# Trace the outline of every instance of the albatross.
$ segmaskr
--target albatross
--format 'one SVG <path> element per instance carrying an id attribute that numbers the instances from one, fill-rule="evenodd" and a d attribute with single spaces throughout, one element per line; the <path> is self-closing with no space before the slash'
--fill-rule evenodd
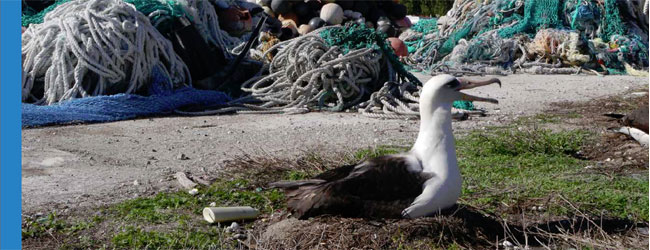
<path id="1" fill-rule="evenodd" d="M 498 104 L 496 99 L 473 96 L 459 91 L 496 83 L 501 85 L 500 81 L 495 78 L 484 81 L 472 81 L 448 75 L 439 75 L 432 78 L 424 84 L 419 100 L 420 114 L 420 130 L 411 151 L 399 154 L 387 155 L 365 160 L 357 164 L 344 166 L 327 171 L 307 180 L 274 182 L 268 186 L 284 189 L 287 199 L 287 205 L 293 216 L 303 219 L 314 216 L 326 214 L 353 217 L 396 217 L 413 218 L 431 215 L 454 205 L 461 194 L 461 177 L 457 162 L 454 138 L 452 131 L 452 103 L 456 100 L 479 101 Z"/>

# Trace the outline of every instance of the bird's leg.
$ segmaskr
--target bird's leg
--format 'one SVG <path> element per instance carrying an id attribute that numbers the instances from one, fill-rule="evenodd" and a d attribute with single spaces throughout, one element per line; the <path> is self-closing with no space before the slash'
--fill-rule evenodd
<path id="1" fill-rule="evenodd" d="M 411 204 L 411 205 L 402 211 L 402 216 L 405 218 L 416 218 L 426 216 L 440 211 L 439 203 L 435 201 L 435 197 L 437 192 L 441 185 L 437 185 L 435 178 L 432 178 L 425 182 L 423 191 Z"/>

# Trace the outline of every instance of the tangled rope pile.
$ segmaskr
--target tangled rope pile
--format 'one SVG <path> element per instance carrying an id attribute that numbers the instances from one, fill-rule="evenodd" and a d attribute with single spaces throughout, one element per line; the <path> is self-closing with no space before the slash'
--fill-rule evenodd
<path id="1" fill-rule="evenodd" d="M 148 85 L 153 66 L 160 66 L 175 85 L 191 81 L 188 69 L 174 51 L 170 42 L 161 35 L 151 24 L 149 19 L 130 5 L 120 0 L 74 0 L 62 4 L 45 15 L 43 24 L 31 24 L 22 36 L 23 67 L 22 94 L 23 101 L 49 104 L 64 100 L 95 95 L 118 93 L 135 93 Z M 42 96 L 37 95 L 36 87 L 37 82 L 42 84 L 43 92 Z"/>
<path id="2" fill-rule="evenodd" d="M 488 1 L 456 0 L 452 9 L 444 16 L 438 19 L 421 20 L 427 22 L 421 26 L 417 24 L 399 37 L 409 46 L 410 56 L 406 61 L 412 69 L 435 73 L 492 74 L 508 74 L 519 70 L 530 73 L 554 73 L 573 74 L 584 68 L 598 74 L 626 72 L 630 74 L 637 74 L 634 68 L 648 69 L 648 14 L 644 11 L 649 1 L 635 0 L 605 0 L 601 1 L 589 0 L 567 0 L 563 1 L 549 0 L 498 0 Z M 606 43 L 607 49 L 598 46 Z M 436 27 L 431 26 L 433 22 L 437 23 Z"/>
<path id="3" fill-rule="evenodd" d="M 269 113 L 294 112 L 303 112 L 311 109 L 320 110 L 341 111 L 359 103 L 363 96 L 371 92 L 372 84 L 379 80 L 381 66 L 382 54 L 370 48 L 352 50 L 347 54 L 338 46 L 329 46 L 324 39 L 319 36 L 317 32 L 312 33 L 286 41 L 278 43 L 266 51 L 262 56 L 266 58 L 267 54 L 277 49 L 278 51 L 269 65 L 269 75 L 252 78 L 242 85 L 242 89 L 251 94 L 243 99 L 235 100 L 242 106 L 227 109 L 227 111 L 236 110 Z M 329 29 L 337 27 L 324 27 L 318 31 Z M 251 104 L 260 102 L 263 104 Z"/>
<path id="4" fill-rule="evenodd" d="M 183 84 L 191 84 L 190 75 L 186 65 L 174 51 L 171 43 L 162 34 L 170 33 L 175 18 L 186 18 L 192 22 L 206 42 L 224 50 L 226 59 L 232 59 L 242 51 L 250 33 L 235 38 L 220 28 L 213 1 L 193 0 L 176 1 L 138 0 L 83 1 L 77 0 L 58 0 L 41 12 L 34 13 L 28 9 L 23 16 L 23 24 L 29 27 L 23 35 L 23 101 L 41 104 L 50 104 L 65 100 L 81 97 L 121 93 L 133 93 L 145 89 L 153 66 L 162 65 L 170 79 L 177 87 Z M 222 2 L 233 6 L 239 2 Z"/>
<path id="5" fill-rule="evenodd" d="M 338 27 L 325 27 L 293 39 L 277 43 L 269 48 L 267 44 L 259 44 L 256 58 L 268 58 L 269 54 L 278 52 L 268 64 L 269 75 L 253 77 L 241 87 L 248 95 L 229 103 L 230 107 L 204 112 L 180 112 L 189 115 L 203 115 L 229 112 L 250 113 L 302 113 L 314 110 L 342 111 L 349 108 L 358 109 L 363 115 L 379 118 L 409 118 L 418 116 L 418 98 L 421 84 L 419 80 L 406 71 L 393 53 L 384 42 L 385 36 L 359 25 Z M 456 104 L 466 109 L 474 109 L 470 102 Z M 262 39 L 269 40 L 265 35 Z M 386 81 L 384 85 L 377 84 Z"/>

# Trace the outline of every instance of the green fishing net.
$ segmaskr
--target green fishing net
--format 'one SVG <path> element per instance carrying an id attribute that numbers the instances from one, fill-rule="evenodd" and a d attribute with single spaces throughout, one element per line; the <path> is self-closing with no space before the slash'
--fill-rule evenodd
<path id="1" fill-rule="evenodd" d="M 526 0 L 524 6 L 524 18 L 512 26 L 503 28 L 498 31 L 498 34 L 502 37 L 507 38 L 519 33 L 535 32 L 541 29 L 552 28 L 560 28 L 562 25 L 559 17 L 560 7 L 560 1 L 556 0 Z"/>
<path id="2" fill-rule="evenodd" d="M 344 54 L 349 52 L 351 50 L 366 48 L 372 48 L 381 51 L 391 64 L 401 80 L 407 80 L 421 85 L 422 83 L 406 69 L 395 54 L 392 48 L 386 41 L 387 37 L 384 33 L 375 31 L 374 29 L 368 28 L 363 24 L 349 23 L 344 26 L 338 28 L 334 28 L 323 30 L 318 34 L 331 46 L 338 46 L 342 49 Z"/>
<path id="3" fill-rule="evenodd" d="M 30 24 L 36 23 L 39 24 L 43 22 L 43 19 L 45 15 L 54 9 L 58 6 L 62 4 L 71 1 L 69 0 L 57 0 L 51 5 L 39 12 L 35 12 L 34 10 L 28 7 L 23 9 L 21 18 L 22 24 L 23 27 L 27 27 Z"/>
<path id="4" fill-rule="evenodd" d="M 151 22 L 159 31 L 164 32 L 168 31 L 171 27 L 173 19 L 167 17 L 171 17 L 175 18 L 183 16 L 188 18 L 191 20 L 190 16 L 186 14 L 183 8 L 178 1 L 168 0 L 123 0 L 124 2 L 132 4 L 135 8 L 146 16 L 149 16 Z M 37 13 L 30 8 L 23 9 L 22 18 L 22 26 L 26 27 L 30 24 L 36 23 L 37 24 L 42 23 L 45 15 L 60 5 L 72 0 L 58 0 L 43 10 Z M 155 12 L 159 14 L 151 16 L 148 15 Z"/>
<path id="5" fill-rule="evenodd" d="M 438 31 L 437 26 L 437 18 L 433 18 L 427 19 L 422 18 L 410 28 L 413 31 L 425 34 L 427 34 Z"/>
<path id="6" fill-rule="evenodd" d="M 601 37 L 603 41 L 608 42 L 611 38 L 611 36 L 616 35 L 621 35 L 625 34 L 625 30 L 623 24 L 621 20 L 619 11 L 617 5 L 616 7 L 617 1 L 615 0 L 604 0 L 604 10 L 605 12 L 602 18 L 601 24 L 602 28 L 602 32 Z"/>

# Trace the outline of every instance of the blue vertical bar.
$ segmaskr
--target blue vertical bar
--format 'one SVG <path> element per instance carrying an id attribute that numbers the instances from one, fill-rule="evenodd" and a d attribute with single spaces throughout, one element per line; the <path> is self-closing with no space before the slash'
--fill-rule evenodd
<path id="1" fill-rule="evenodd" d="M 21 0 L 0 0 L 0 249 L 21 249 L 21 243 L 21 122 L 21 76 L 22 72 L 21 53 Z"/>

